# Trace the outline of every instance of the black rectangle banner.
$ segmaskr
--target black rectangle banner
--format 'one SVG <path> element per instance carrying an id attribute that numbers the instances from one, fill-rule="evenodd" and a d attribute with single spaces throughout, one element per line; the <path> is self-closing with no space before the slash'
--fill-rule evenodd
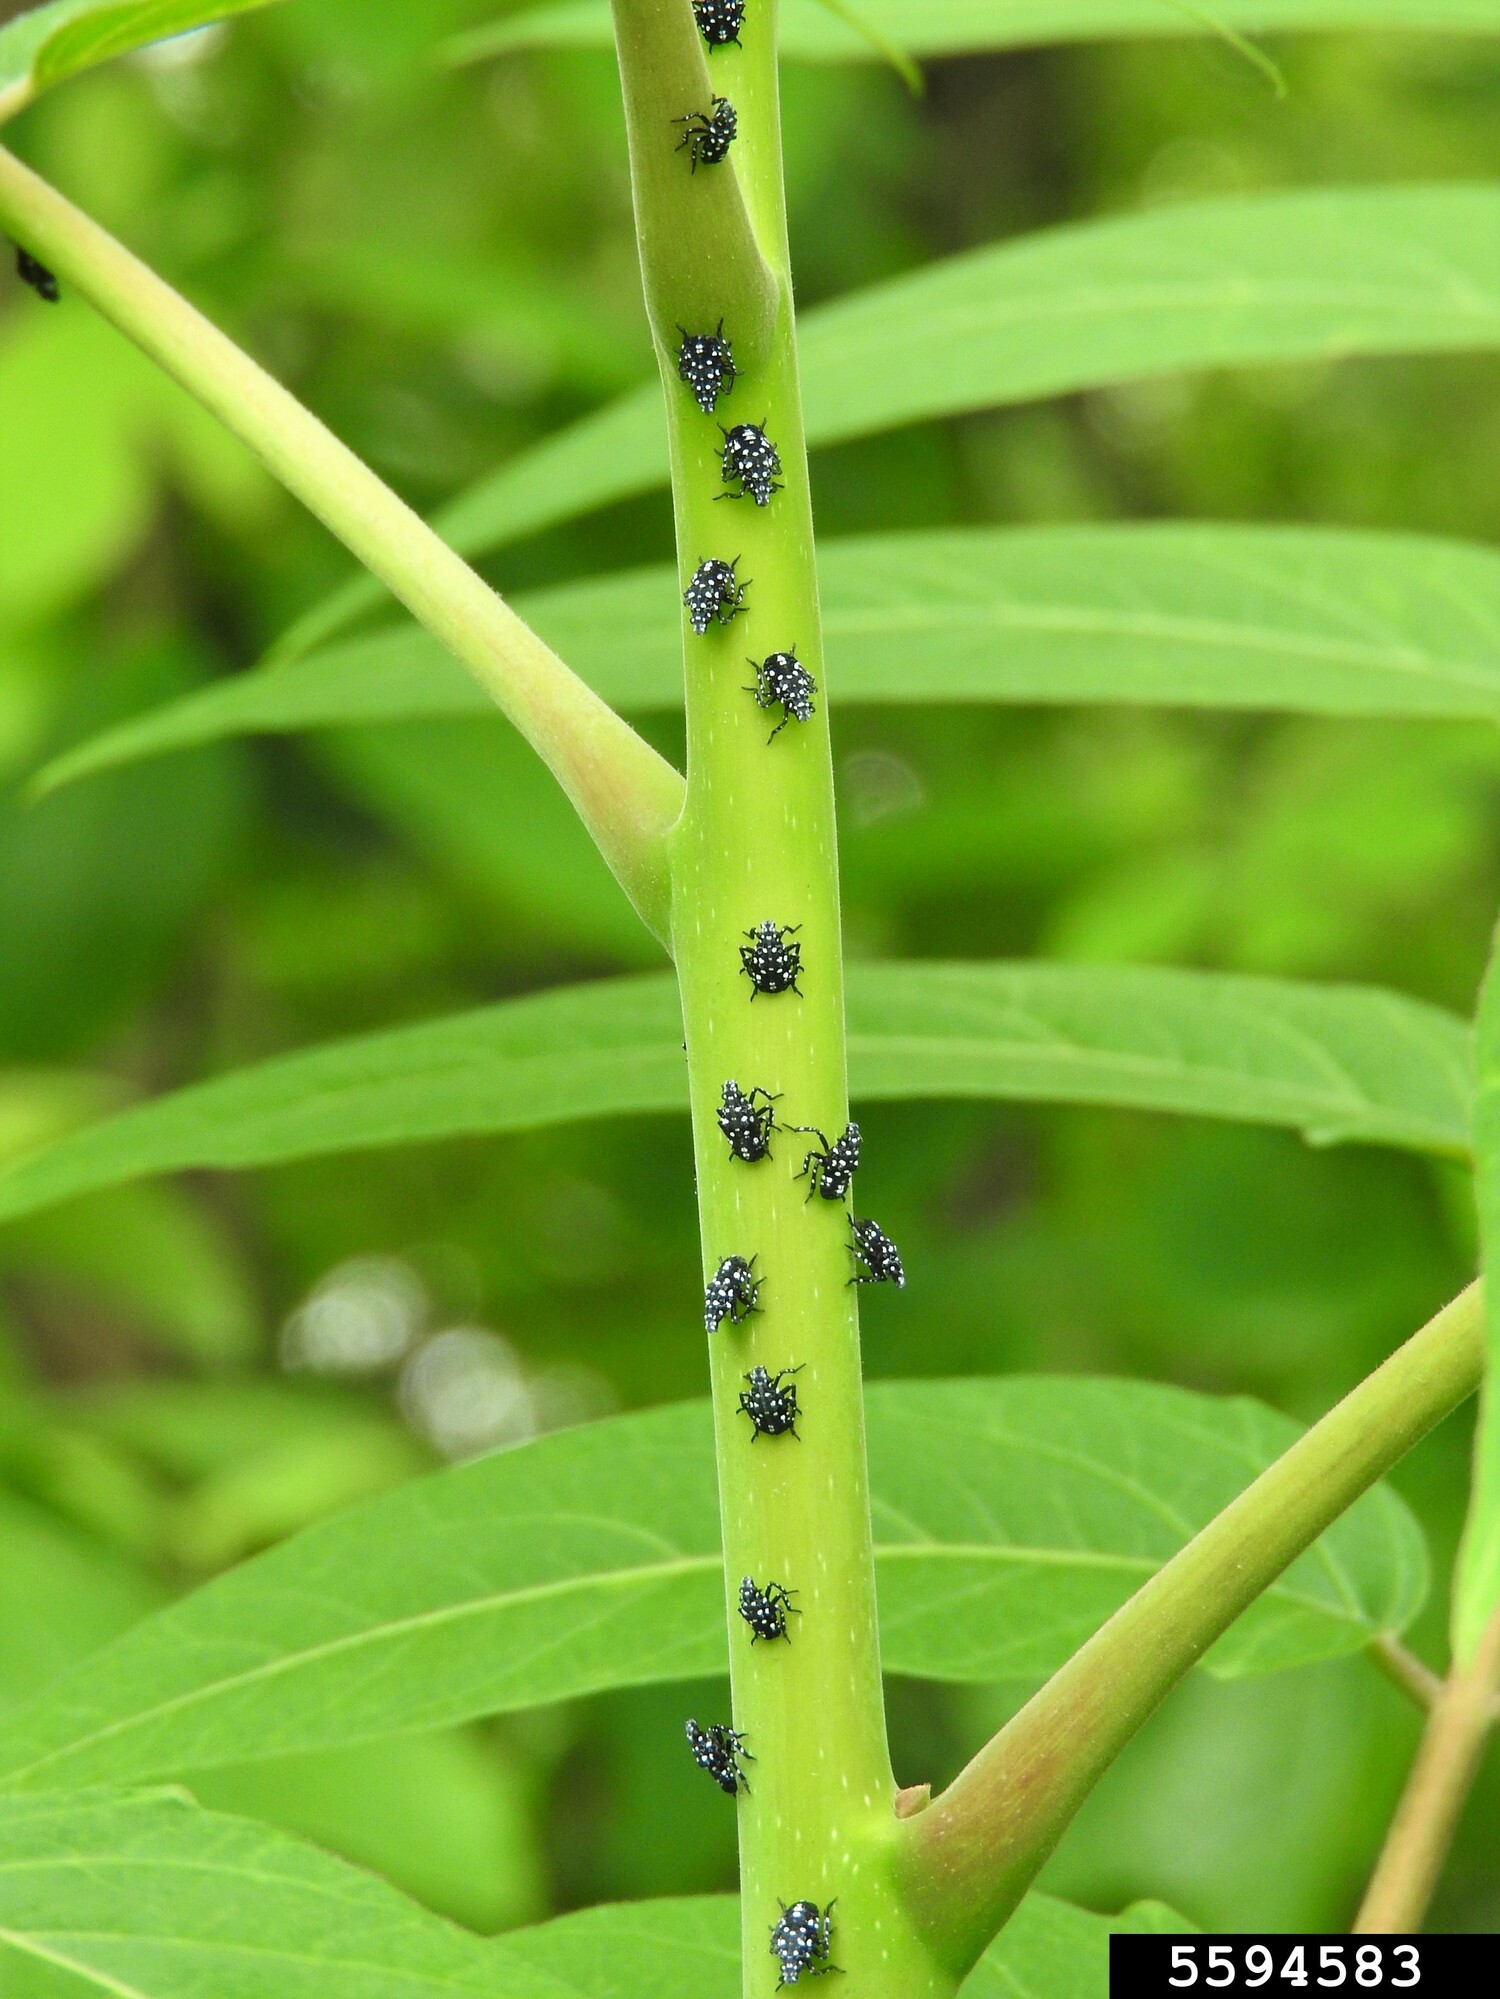
<path id="1" fill-rule="evenodd" d="M 1120 1934 L 1110 1938 L 1110 1999 L 1214 1999 L 1214 1995 L 1265 1995 L 1265 1999 L 1321 1999 L 1336 1992 L 1344 1999 L 1417 1993 L 1423 1999 L 1465 1999 L 1484 1990 L 1500 1991 L 1500 1952 L 1495 1935 L 1374 1936 L 1263 1934 Z"/>

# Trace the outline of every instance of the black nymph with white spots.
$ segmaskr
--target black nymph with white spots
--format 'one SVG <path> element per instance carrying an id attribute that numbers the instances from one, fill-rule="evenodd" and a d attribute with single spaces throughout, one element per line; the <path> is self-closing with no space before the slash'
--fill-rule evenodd
<path id="1" fill-rule="evenodd" d="M 783 1902 L 781 1918 L 772 1928 L 770 1948 L 780 1967 L 779 1986 L 795 1984 L 803 1976 L 820 1976 L 837 1967 L 828 1962 L 831 1950 L 833 1900 L 824 1911 L 811 1901 L 798 1901 L 789 1908 Z"/>
<path id="2" fill-rule="evenodd" d="M 738 1608 L 740 1616 L 751 1627 L 752 1644 L 761 1640 L 771 1641 L 788 1638 L 787 1614 L 801 1615 L 790 1601 L 794 1593 L 775 1581 L 768 1581 L 763 1590 L 748 1576 L 741 1580 Z"/>
<path id="3" fill-rule="evenodd" d="M 709 558 L 699 563 L 685 591 L 683 599 L 694 633 L 704 636 L 715 621 L 726 627 L 745 609 L 745 595 L 749 580 L 742 582 L 736 576 L 738 556 L 731 561 Z"/>
<path id="4" fill-rule="evenodd" d="M 851 1247 L 855 1256 L 865 1269 L 849 1279 L 850 1283 L 890 1282 L 900 1289 L 905 1283 L 904 1267 L 897 1248 L 873 1220 L 851 1219 L 852 1236 Z"/>
<path id="5" fill-rule="evenodd" d="M 722 96 L 714 96 L 709 112 L 695 111 L 673 121 L 685 128 L 676 150 L 690 151 L 690 171 L 695 172 L 698 164 L 713 165 L 723 162 L 737 134 L 737 114 L 732 103 Z"/>
<path id="6" fill-rule="evenodd" d="M 797 982 L 800 971 L 800 945 L 785 941 L 800 930 L 800 925 L 780 925 L 766 921 L 743 933 L 751 942 L 740 947 L 742 968 L 752 985 L 752 1000 L 759 993 L 776 994 L 791 990 L 801 995 Z"/>
<path id="7" fill-rule="evenodd" d="M 821 1149 L 810 1150 L 805 1156 L 801 1170 L 795 1177 L 808 1176 L 809 1183 L 808 1199 L 816 1192 L 827 1201 L 841 1201 L 846 1196 L 853 1176 L 860 1164 L 862 1140 L 860 1126 L 850 1121 L 838 1140 L 831 1147 L 825 1134 L 817 1127 L 795 1127 L 820 1139 Z"/>
<path id="8" fill-rule="evenodd" d="M 740 487 L 738 492 L 716 495 L 718 499 L 752 498 L 759 507 L 768 505 L 773 494 L 782 490 L 779 480 L 782 468 L 778 452 L 767 436 L 763 424 L 743 423 L 730 428 L 720 426 L 724 440 L 722 448 L 722 479 L 725 484 Z"/>
<path id="9" fill-rule="evenodd" d="M 16 246 L 16 266 L 18 277 L 45 301 L 51 303 L 59 303 L 60 291 L 57 278 L 52 271 L 22 247 Z"/>
<path id="10" fill-rule="evenodd" d="M 716 331 L 709 333 L 691 334 L 679 326 L 681 340 L 678 357 L 678 375 L 691 390 L 701 410 L 711 415 L 720 396 L 730 393 L 737 375 L 730 342 L 723 336 L 723 319 L 719 320 Z"/>
<path id="11" fill-rule="evenodd" d="M 758 1309 L 758 1295 L 762 1280 L 756 1278 L 753 1271 L 754 1255 L 748 1262 L 735 1254 L 723 1259 L 706 1288 L 704 1302 L 704 1322 L 708 1333 L 715 1333 L 726 1317 L 738 1326 Z"/>
<path id="12" fill-rule="evenodd" d="M 733 44 L 740 47 L 739 31 L 744 21 L 746 12 L 746 0 L 692 0 L 694 16 L 702 36 L 710 48 Z"/>
<path id="13" fill-rule="evenodd" d="M 712 1724 L 702 1729 L 693 1718 L 685 1723 L 686 1736 L 694 1761 L 712 1776 L 720 1788 L 728 1795 L 734 1795 L 742 1788 L 749 1795 L 749 1785 L 738 1759 L 757 1760 L 745 1747 L 745 1738 L 726 1724 Z"/>
<path id="14" fill-rule="evenodd" d="M 731 1156 L 745 1163 L 754 1163 L 770 1156 L 768 1139 L 776 1128 L 772 1105 L 780 1098 L 755 1085 L 745 1093 L 732 1079 L 723 1083 L 721 1103 L 715 1114 L 719 1127 L 729 1144 Z"/>
<path id="15" fill-rule="evenodd" d="M 795 1425 L 800 1414 L 795 1383 L 789 1378 L 802 1370 L 801 1366 L 780 1369 L 773 1377 L 765 1367 L 756 1365 L 743 1376 L 749 1386 L 739 1395 L 738 1406 L 752 1424 L 752 1442 L 763 1436 L 797 1435 Z"/>
<path id="16" fill-rule="evenodd" d="M 756 674 L 756 683 L 745 690 L 751 692 L 762 709 L 780 706 L 782 715 L 767 740 L 769 745 L 790 721 L 802 723 L 811 720 L 815 711 L 816 682 L 810 671 L 799 661 L 794 650 L 773 652 L 762 661 L 749 660 Z"/>

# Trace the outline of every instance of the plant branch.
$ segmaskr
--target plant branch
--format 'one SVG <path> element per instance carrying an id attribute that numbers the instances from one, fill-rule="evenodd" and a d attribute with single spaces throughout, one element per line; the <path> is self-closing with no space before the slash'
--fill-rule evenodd
<path id="1" fill-rule="evenodd" d="M 1456 1668 L 1439 1691 L 1428 1718 L 1418 1753 L 1353 1928 L 1354 1934 L 1415 1932 L 1420 1929 L 1496 1718 L 1495 1691 L 1500 1682 L 1500 1614 L 1491 1619 L 1469 1664 Z"/>
<path id="2" fill-rule="evenodd" d="M 671 921 L 666 835 L 681 812 L 684 790 L 682 778 L 540 640 L 465 562 L 283 387 L 136 257 L 9 153 L 0 147 L 0 224 L 79 292 L 225 423 L 476 677 L 553 771 L 647 926 L 665 942 Z"/>
<path id="3" fill-rule="evenodd" d="M 811 1141 L 791 1126 L 842 1132 L 848 1112 L 834 793 L 810 500 L 786 251 L 773 0 L 751 0 L 742 42 L 705 51 L 688 0 L 614 0 L 644 284 L 666 400 L 681 588 L 705 559 L 736 563 L 744 594 L 727 623 L 683 624 L 689 785 L 682 823 L 673 835 L 674 945 L 686 1036 L 705 1277 L 726 1257 L 757 1258 L 758 1308 L 740 1325 L 724 1319 L 708 1338 L 726 1580 L 733 1718 L 753 1757 L 748 1794 L 738 1798 L 744 1994 L 767 1995 L 777 1979 L 769 1942 L 782 1903 L 835 1907 L 831 1960 L 860 1999 L 952 1999 L 957 1989 L 891 1891 L 895 1793 L 883 1709 L 854 1268 L 843 1201 L 813 1198 L 794 1175 Z M 761 1159 L 732 1158 L 716 1118 L 726 1080 L 771 1094 L 777 1126 Z M 797 1434 L 757 1436 L 739 1405 L 750 1366 L 796 1370 Z M 714 332 L 722 319 L 737 378 L 702 408 L 678 373 L 679 331 Z M 780 466 L 762 504 L 733 492 L 724 475 L 724 426 L 762 425 Z M 811 712 L 780 727 L 748 687 L 761 660 L 791 651 L 814 680 Z M 801 957 L 796 990 L 752 987 L 740 962 L 747 930 L 762 923 L 788 926 Z M 738 126 L 728 157 L 692 168 L 672 120 L 708 106 L 710 94 L 733 103 Z M 795 1591 L 787 1637 L 755 1644 L 736 1604 L 742 1576 Z"/>
<path id="4" fill-rule="evenodd" d="M 1366 1649 L 1371 1659 L 1395 1685 L 1424 1710 L 1430 1710 L 1442 1695 L 1444 1681 L 1392 1634 L 1380 1633 Z"/>
<path id="5" fill-rule="evenodd" d="M 1425 1433 L 1478 1387 L 1483 1365 L 1482 1290 L 1477 1282 L 1456 1298 L 1292 1447 L 1133 1596 L 976 1757 L 930 1808 L 898 1826 L 905 1889 L 947 1961 L 961 1969 L 971 1964 L 1008 1917 L 1093 1785 L 1163 1698 L 1266 1587 Z"/>

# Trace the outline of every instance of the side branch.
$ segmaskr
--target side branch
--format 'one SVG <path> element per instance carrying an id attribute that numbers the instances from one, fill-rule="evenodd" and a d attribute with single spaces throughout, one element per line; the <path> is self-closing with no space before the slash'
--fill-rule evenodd
<path id="1" fill-rule="evenodd" d="M 1478 1386 L 1483 1366 L 1482 1291 L 1477 1282 L 1464 1291 L 1305 1435 L 1131 1598 L 975 1758 L 931 1807 L 896 1827 L 904 1889 L 943 1960 L 959 1968 L 970 1966 L 1008 1917 L 1098 1778 L 1175 1684 L 1267 1586 L 1405 1452 Z"/>
<path id="2" fill-rule="evenodd" d="M 1439 1687 L 1411 1773 L 1353 1928 L 1356 1934 L 1419 1931 L 1495 1720 L 1494 1693 L 1500 1681 L 1500 1613 L 1496 1614 L 1483 1634 L 1473 1659 Z"/>
<path id="3" fill-rule="evenodd" d="M 143 263 L 8 152 L 0 147 L 0 225 L 80 293 L 226 424 L 478 680 L 555 774 L 644 922 L 664 943 L 669 935 L 670 897 L 666 834 L 682 811 L 683 779 L 533 633 L 467 564 L 296 399 Z"/>

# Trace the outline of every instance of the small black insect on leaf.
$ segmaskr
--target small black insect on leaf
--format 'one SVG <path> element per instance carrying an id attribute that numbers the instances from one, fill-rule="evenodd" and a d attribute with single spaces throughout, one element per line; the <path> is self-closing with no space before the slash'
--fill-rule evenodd
<path id="1" fill-rule="evenodd" d="M 702 36 L 711 49 L 729 44 L 740 46 L 739 31 L 744 21 L 746 12 L 746 0 L 692 0 L 694 16 Z"/>
<path id="2" fill-rule="evenodd" d="M 673 121 L 685 128 L 676 150 L 688 149 L 690 156 L 690 171 L 695 172 L 698 164 L 717 165 L 725 159 L 737 134 L 737 114 L 732 103 L 722 96 L 714 96 L 709 112 L 695 111 Z"/>
<path id="3" fill-rule="evenodd" d="M 717 499 L 738 499 L 749 497 L 760 507 L 768 505 L 773 495 L 783 489 L 779 481 L 782 468 L 778 452 L 767 436 L 763 424 L 745 423 L 729 428 L 720 426 L 724 441 L 722 448 L 722 479 L 725 484 L 738 486 L 740 491 L 716 495 Z"/>
<path id="4" fill-rule="evenodd" d="M 740 947 L 742 968 L 752 985 L 752 1001 L 757 994 L 777 994 L 791 989 L 801 995 L 797 981 L 800 971 L 800 944 L 785 941 L 794 935 L 802 926 L 777 925 L 769 920 L 743 933 L 751 942 Z"/>
<path id="5" fill-rule="evenodd" d="M 57 303 L 60 299 L 60 287 L 54 273 L 22 247 L 16 246 L 16 267 L 19 278 L 48 303 Z"/>
<path id="6" fill-rule="evenodd" d="M 748 1796 L 750 1788 L 744 1773 L 739 1766 L 739 1759 L 756 1760 L 746 1747 L 744 1736 L 724 1724 L 714 1724 L 702 1729 L 694 1719 L 689 1719 L 684 1727 L 694 1762 L 708 1773 L 726 1794 L 734 1795 L 742 1789 Z"/>
<path id="7" fill-rule="evenodd" d="M 853 1253 L 865 1269 L 849 1279 L 850 1283 L 891 1283 L 902 1289 L 906 1281 L 902 1261 L 895 1245 L 871 1219 L 851 1219 Z"/>
<path id="8" fill-rule="evenodd" d="M 768 1581 L 762 1590 L 749 1576 L 742 1578 L 738 1606 L 741 1617 L 750 1626 L 753 1643 L 763 1640 L 789 1639 L 787 1616 L 801 1614 L 790 1601 L 794 1593 L 775 1581 Z"/>
<path id="9" fill-rule="evenodd" d="M 723 1083 L 721 1102 L 716 1112 L 718 1126 L 729 1144 L 731 1156 L 746 1163 L 755 1163 L 770 1156 L 769 1139 L 776 1127 L 772 1105 L 780 1099 L 757 1085 L 744 1093 L 733 1079 Z"/>
<path id="10" fill-rule="evenodd" d="M 725 627 L 745 609 L 745 595 L 749 580 L 742 582 L 736 578 L 738 556 L 729 562 L 714 558 L 700 561 L 684 593 L 684 602 L 694 633 L 704 636 L 715 621 Z"/>
<path id="11" fill-rule="evenodd" d="M 772 1927 L 770 1949 L 780 1965 L 779 1987 L 795 1984 L 804 1976 L 819 1976 L 839 1968 L 828 1962 L 831 1951 L 833 1900 L 822 1910 L 813 1902 L 802 1899 L 789 1907 L 781 1902 L 781 1919 Z"/>
<path id="12" fill-rule="evenodd" d="M 825 1134 L 817 1127 L 794 1127 L 819 1139 L 821 1149 L 812 1149 L 805 1156 L 801 1170 L 795 1177 L 809 1177 L 808 1199 L 816 1192 L 827 1201 L 842 1201 L 846 1195 L 853 1177 L 860 1164 L 862 1137 L 859 1125 L 850 1121 L 838 1140 L 831 1147 Z"/>
<path id="13" fill-rule="evenodd" d="M 761 661 L 748 660 L 756 674 L 756 683 L 745 690 L 752 693 L 761 708 L 781 707 L 782 714 L 767 740 L 769 745 L 790 721 L 804 723 L 812 719 L 815 709 L 816 684 L 812 674 L 799 660 L 794 649 L 774 652 Z"/>
<path id="14" fill-rule="evenodd" d="M 715 1333 L 726 1317 L 737 1326 L 758 1310 L 758 1296 L 763 1280 L 755 1276 L 753 1266 L 757 1259 L 753 1255 L 748 1262 L 735 1254 L 721 1260 L 705 1291 L 704 1316 L 706 1331 Z"/>
<path id="15" fill-rule="evenodd" d="M 691 390 L 700 408 L 707 414 L 712 414 L 719 398 L 731 391 L 737 375 L 730 342 L 723 336 L 723 318 L 713 333 L 691 334 L 679 326 L 681 340 L 678 357 L 678 376 Z"/>
<path id="16" fill-rule="evenodd" d="M 752 1443 L 762 1436 L 798 1435 L 795 1426 L 800 1414 L 795 1383 L 789 1378 L 802 1371 L 801 1366 L 779 1369 L 774 1376 L 764 1367 L 756 1365 L 743 1376 L 749 1386 L 739 1395 L 738 1406 L 752 1424 Z"/>

